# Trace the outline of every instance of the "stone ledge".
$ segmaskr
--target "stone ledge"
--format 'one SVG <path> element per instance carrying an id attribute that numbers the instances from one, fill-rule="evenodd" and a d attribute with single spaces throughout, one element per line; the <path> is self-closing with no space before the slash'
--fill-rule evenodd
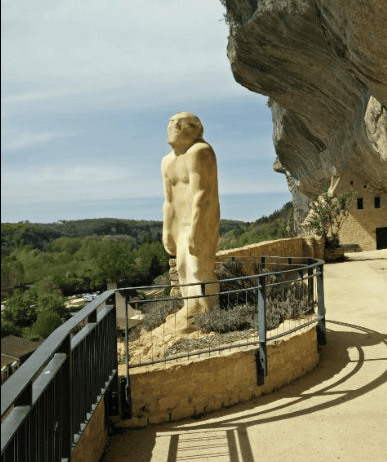
<path id="1" fill-rule="evenodd" d="M 257 386 L 255 355 L 256 346 L 241 347 L 237 350 L 215 352 L 204 358 L 197 357 L 136 368 L 130 371 L 132 394 L 133 419 L 123 421 L 118 418 L 114 418 L 117 427 L 143 427 L 143 425 L 169 422 L 191 417 L 252 399 L 288 384 L 316 367 L 319 359 L 316 330 L 315 326 L 310 326 L 268 344 L 267 348 L 268 360 L 268 375 L 263 386 Z M 119 376 L 125 376 L 125 365 L 119 365 Z"/>

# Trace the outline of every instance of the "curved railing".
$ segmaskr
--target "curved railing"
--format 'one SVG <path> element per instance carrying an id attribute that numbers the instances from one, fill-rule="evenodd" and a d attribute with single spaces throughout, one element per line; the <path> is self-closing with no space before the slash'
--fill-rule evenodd
<path id="1" fill-rule="evenodd" d="M 145 292 L 150 290 L 165 289 L 165 285 L 120 288 L 117 292 L 122 293 L 125 310 L 125 325 L 124 356 L 122 360 L 126 365 L 126 390 L 127 400 L 130 405 L 130 383 L 129 370 L 136 367 L 149 366 L 156 363 L 162 363 L 196 355 L 211 354 L 212 352 L 252 345 L 258 345 L 257 356 L 257 382 L 261 386 L 267 373 L 266 343 L 297 331 L 313 324 L 317 325 L 318 344 L 325 344 L 325 313 L 323 283 L 323 261 L 315 258 L 295 257 L 262 256 L 255 258 L 242 259 L 233 256 L 234 262 L 243 263 L 245 270 L 251 274 L 219 280 L 220 290 L 216 292 L 206 289 L 215 282 L 206 282 L 199 284 L 189 284 L 174 286 L 174 290 L 194 286 L 198 287 L 198 294 L 193 296 L 161 297 L 139 300 L 125 295 L 134 289 Z M 210 298 L 217 297 L 224 310 L 231 309 L 238 305 L 254 304 L 254 318 L 250 323 L 256 327 L 250 330 L 241 342 L 240 337 L 234 342 L 224 342 L 225 335 L 218 335 L 219 341 L 217 345 L 198 329 L 193 336 L 179 336 L 177 332 L 173 341 L 185 341 L 186 351 L 174 355 L 169 340 L 174 333 L 169 329 L 163 334 L 159 329 L 151 330 L 144 340 L 151 343 L 146 354 L 142 354 L 143 335 L 140 340 L 130 333 L 127 327 L 129 323 L 128 306 L 135 306 L 139 311 L 157 312 L 163 310 L 172 317 L 168 324 L 173 326 L 173 317 L 187 310 L 187 328 L 188 326 L 188 301 L 192 299 Z M 305 315 L 297 318 L 297 316 L 280 323 L 276 328 L 267 325 L 267 321 L 270 317 L 270 310 L 273 305 L 286 304 L 293 292 L 292 305 L 305 305 Z M 201 349 L 200 343 L 207 345 Z M 275 300 L 272 299 L 275 291 Z M 176 310 L 173 305 L 180 309 Z"/>
<path id="2" fill-rule="evenodd" d="M 32 355 L 1 387 L 1 413 L 2 417 L 1 436 L 1 449 L 2 461 L 69 461 L 71 453 L 102 397 L 106 394 L 108 389 L 117 390 L 116 314 L 114 299 L 114 289 L 103 293 L 53 332 Z M 78 328 L 86 322 L 85 326 L 80 330 Z"/>
<path id="3" fill-rule="evenodd" d="M 203 349 L 196 347 L 181 354 L 173 354 L 138 363 L 131 349 L 136 339 L 130 339 L 129 324 L 129 303 L 142 310 L 146 305 L 175 304 L 180 309 L 189 297 L 165 297 L 141 300 L 130 297 L 130 291 L 163 289 L 167 286 L 146 286 L 106 291 L 53 332 L 33 354 L 1 387 L 2 403 L 2 436 L 1 449 L 2 461 L 15 460 L 22 462 L 32 460 L 36 461 L 69 460 L 72 452 L 99 402 L 103 396 L 108 397 L 118 392 L 117 361 L 117 309 L 120 299 L 124 308 L 125 350 L 123 361 L 126 365 L 126 386 L 120 390 L 125 392 L 121 397 L 121 418 L 131 418 L 130 376 L 129 371 L 131 367 L 179 359 L 184 356 L 197 355 L 248 345 L 257 344 L 257 383 L 262 386 L 267 372 L 266 343 L 315 323 L 320 344 L 325 344 L 325 315 L 323 281 L 323 261 L 311 258 L 262 256 L 256 259 L 239 259 L 246 271 L 246 275 L 219 280 L 220 290 L 211 294 L 207 287 L 211 282 L 200 284 L 200 294 L 189 298 L 217 297 L 226 309 L 238 306 L 244 299 L 256 304 L 255 317 L 256 327 L 249 338 L 226 345 L 220 344 Z M 275 329 L 267 329 L 267 315 L 273 300 L 273 287 L 277 292 L 277 303 L 282 290 L 286 301 L 285 293 L 298 287 L 302 287 L 301 299 L 309 308 L 309 315 L 297 321 L 289 319 L 288 325 L 282 324 Z M 107 415 L 118 414 L 118 409 L 110 409 L 117 404 L 114 399 L 106 399 Z"/>

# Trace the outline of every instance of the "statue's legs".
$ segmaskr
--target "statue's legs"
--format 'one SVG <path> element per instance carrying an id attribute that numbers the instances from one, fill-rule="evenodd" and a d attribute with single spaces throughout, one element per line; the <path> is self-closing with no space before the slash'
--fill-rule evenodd
<path id="1" fill-rule="evenodd" d="M 189 252 L 187 238 L 189 231 L 189 227 L 187 227 L 186 232 L 180 232 L 179 239 L 177 245 L 177 253 L 176 257 L 177 269 L 180 284 L 187 284 L 198 283 L 190 286 L 181 287 L 181 292 L 183 297 L 189 297 L 185 302 L 184 307 L 187 311 L 188 317 L 194 313 L 207 311 L 213 308 L 219 303 L 218 296 L 210 296 L 219 292 L 219 284 L 216 276 L 214 272 L 216 247 L 213 249 L 203 249 L 196 257 Z M 214 283 L 209 284 L 203 284 L 210 281 Z"/>

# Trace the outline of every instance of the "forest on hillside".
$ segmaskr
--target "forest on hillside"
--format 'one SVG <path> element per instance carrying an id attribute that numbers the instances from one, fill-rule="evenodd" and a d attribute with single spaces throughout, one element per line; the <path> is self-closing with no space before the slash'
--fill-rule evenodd
<path id="1" fill-rule="evenodd" d="M 12 223 L 1 223 L 1 256 L 9 255 L 16 246 L 25 245 L 29 245 L 41 251 L 45 251 L 52 242 L 59 238 L 82 238 L 92 236 L 114 236 L 117 240 L 121 239 L 130 242 L 132 250 L 137 249 L 141 243 L 147 241 L 160 240 L 162 233 L 162 221 L 151 221 L 108 218 L 101 218 L 97 219 L 69 220 L 61 220 L 57 222 L 44 224 L 40 223 L 31 223 L 27 221 L 20 222 L 16 224 Z M 220 233 L 221 235 L 234 229 L 238 229 L 245 222 L 234 220 L 221 220 L 220 227 Z"/>
<path id="2" fill-rule="evenodd" d="M 65 307 L 65 297 L 76 294 L 106 290 L 107 281 L 116 282 L 125 287 L 136 287 L 157 284 L 168 284 L 169 257 L 162 243 L 162 221 L 144 221 L 108 219 L 90 219 L 41 224 L 25 222 L 14 224 L 6 223 L 2 224 L 1 235 L 2 253 L 1 260 L 1 271 L 2 303 L 7 303 L 2 315 L 2 336 L 11 334 L 34 340 L 46 337 L 63 322 L 68 318 L 69 314 Z M 269 216 L 264 216 L 252 223 L 222 219 L 220 229 L 219 249 L 225 249 L 288 236 L 291 228 L 292 203 L 290 202 Z M 28 291 L 16 290 L 11 294 L 6 289 L 18 283 L 33 284 Z"/>
<path id="3" fill-rule="evenodd" d="M 291 200 L 283 205 L 281 209 L 275 211 L 268 216 L 263 216 L 251 223 L 246 223 L 221 235 L 218 246 L 220 250 L 242 247 L 247 245 L 280 238 L 291 237 L 294 233 L 293 204 Z"/>

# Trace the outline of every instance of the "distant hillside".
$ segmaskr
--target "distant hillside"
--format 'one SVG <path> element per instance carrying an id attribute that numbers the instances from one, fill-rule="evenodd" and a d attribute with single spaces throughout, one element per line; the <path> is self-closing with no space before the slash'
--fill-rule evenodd
<path id="1" fill-rule="evenodd" d="M 108 235 L 122 238 L 124 237 L 132 242 L 132 248 L 137 249 L 142 242 L 153 240 L 160 240 L 162 233 L 162 221 L 133 220 L 109 218 L 101 218 L 97 219 L 69 220 L 62 220 L 55 223 L 49 223 L 45 224 L 24 222 L 15 224 L 11 223 L 5 223 L 1 225 L 1 256 L 8 255 L 17 245 L 30 245 L 34 248 L 44 251 L 55 240 L 62 237 L 73 238 L 79 238 L 91 236 L 104 236 Z M 245 222 L 233 220 L 221 220 L 220 231 L 221 235 L 243 226 Z"/>
<path id="2" fill-rule="evenodd" d="M 274 211 L 270 216 L 263 216 L 252 223 L 246 223 L 239 226 L 239 228 L 232 230 L 222 235 L 219 244 L 219 248 L 222 250 L 241 247 L 251 244 L 269 240 L 277 239 L 285 237 L 290 237 L 293 233 L 294 226 L 293 219 L 293 204 L 290 200 L 280 209 Z"/>
<path id="3" fill-rule="evenodd" d="M 72 238 L 82 238 L 92 236 L 111 236 L 119 240 L 131 241 L 133 251 L 138 248 L 142 242 L 160 240 L 162 235 L 162 221 L 154 221 L 106 218 L 96 218 L 98 219 L 63 220 L 53 223 L 31 223 L 26 221 L 17 223 L 1 223 L 1 256 L 9 255 L 16 246 L 24 246 L 29 245 L 41 251 L 45 251 L 53 241 L 61 237 Z M 239 247 L 247 244 L 284 237 L 287 233 L 286 226 L 292 227 L 292 202 L 288 202 L 281 209 L 274 211 L 270 216 L 263 216 L 252 223 L 235 220 L 228 220 L 222 219 L 220 225 L 220 248 L 223 249 Z"/>

